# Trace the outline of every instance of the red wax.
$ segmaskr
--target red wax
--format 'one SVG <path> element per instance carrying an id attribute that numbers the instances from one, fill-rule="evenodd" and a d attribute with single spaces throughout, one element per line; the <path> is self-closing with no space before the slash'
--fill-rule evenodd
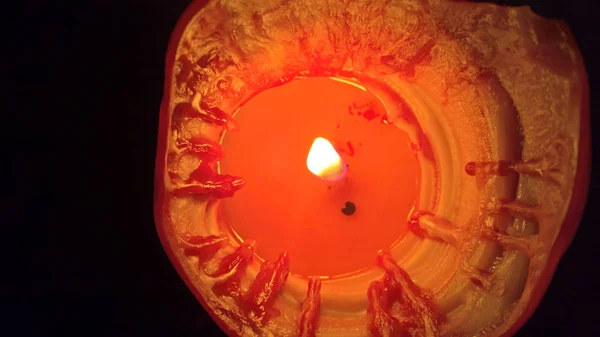
<path id="1" fill-rule="evenodd" d="M 333 276 L 352 272 L 373 265 L 378 250 L 387 249 L 407 231 L 407 218 L 419 195 L 420 168 L 415 154 L 411 149 L 407 134 L 396 127 L 382 122 L 385 112 L 383 104 L 371 93 L 353 85 L 327 78 L 312 78 L 297 80 L 262 92 L 243 105 L 235 116 L 240 126 L 239 131 L 226 133 L 223 140 L 225 156 L 220 163 L 220 172 L 243 177 L 247 184 L 231 198 L 222 200 L 223 212 L 233 230 L 244 240 L 256 239 L 255 252 L 261 258 L 275 261 L 281 252 L 289 252 L 290 272 L 303 275 Z M 324 137 L 332 143 L 349 166 L 345 178 L 335 182 L 326 182 L 308 171 L 306 163 L 307 155 L 315 137 Z M 349 208 L 343 212 L 347 202 L 355 204 L 355 212 L 349 216 Z"/>

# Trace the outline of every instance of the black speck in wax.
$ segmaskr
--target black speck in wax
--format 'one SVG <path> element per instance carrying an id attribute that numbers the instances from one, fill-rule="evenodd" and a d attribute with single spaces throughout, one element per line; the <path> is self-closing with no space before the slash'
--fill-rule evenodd
<path id="1" fill-rule="evenodd" d="M 341 209 L 342 213 L 348 216 L 350 216 L 354 214 L 356 210 L 356 205 L 353 203 L 349 201 L 345 203 L 345 207 Z"/>

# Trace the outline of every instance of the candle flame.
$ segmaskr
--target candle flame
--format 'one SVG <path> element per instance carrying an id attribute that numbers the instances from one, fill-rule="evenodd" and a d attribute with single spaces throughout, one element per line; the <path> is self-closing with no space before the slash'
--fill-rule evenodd
<path id="1" fill-rule="evenodd" d="M 346 165 L 344 161 L 336 151 L 332 145 L 326 138 L 319 137 L 314 140 L 307 157 L 307 166 L 309 171 L 324 180 L 333 181 L 343 178 L 346 173 Z"/>

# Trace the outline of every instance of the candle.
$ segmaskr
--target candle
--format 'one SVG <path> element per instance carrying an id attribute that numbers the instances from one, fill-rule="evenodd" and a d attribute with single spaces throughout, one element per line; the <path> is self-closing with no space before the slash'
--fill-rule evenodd
<path id="1" fill-rule="evenodd" d="M 258 257 L 268 260 L 275 259 L 280 252 L 287 251 L 292 260 L 290 272 L 303 275 L 331 276 L 350 273 L 374 265 L 374 258 L 379 250 L 387 250 L 406 233 L 408 217 L 419 196 L 420 169 L 416 154 L 411 147 L 408 135 L 397 127 L 385 123 L 387 114 L 385 106 L 374 94 L 355 84 L 327 78 L 311 78 L 297 80 L 262 92 L 243 105 L 234 115 L 239 127 L 238 131 L 226 133 L 223 138 L 224 157 L 220 162 L 221 171 L 235 174 L 245 178 L 246 184 L 233 198 L 222 200 L 224 216 L 242 241 L 248 239 L 256 240 L 255 251 Z M 334 157 L 329 171 L 311 173 L 311 154 L 317 166 Z M 338 181 L 344 170 L 348 170 L 345 177 Z M 318 151 L 331 157 L 320 157 Z"/>
<path id="2" fill-rule="evenodd" d="M 164 100 L 161 111 L 155 185 L 155 215 L 159 236 L 176 270 L 219 326 L 231 336 L 432 336 L 511 336 L 537 307 L 559 259 L 575 233 L 585 198 L 589 166 L 589 104 L 585 71 L 573 37 L 563 24 L 538 17 L 528 9 L 449 1 L 268 1 L 194 1 L 178 24 L 169 47 Z"/>

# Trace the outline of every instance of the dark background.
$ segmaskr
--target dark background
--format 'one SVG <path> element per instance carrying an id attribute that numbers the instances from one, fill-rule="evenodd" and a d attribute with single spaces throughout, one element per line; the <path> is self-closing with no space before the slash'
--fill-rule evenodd
<path id="1" fill-rule="evenodd" d="M 184 0 L 107 1 L 74 2 L 30 1 L 13 8 L 4 8 L 2 65 L 5 111 L 2 126 L 2 158 L 9 158 L 0 165 L 3 175 L 1 211 L 4 243 L 2 282 L 2 303 L 5 307 L 0 335 L 12 336 L 223 336 L 175 272 L 163 251 L 155 231 L 152 209 L 153 176 L 159 109 L 163 89 L 164 61 L 168 39 L 176 21 L 190 1 Z M 572 246 L 561 261 L 554 278 L 538 310 L 517 336 L 600 336 L 598 312 L 599 293 L 597 209 L 599 172 L 592 172 L 590 195 L 583 221 Z M 600 75 L 597 62 L 599 43 L 598 7 L 593 0 L 559 1 L 500 1 L 510 5 L 531 4 L 539 14 L 567 20 L 579 44 L 590 76 L 593 130 L 599 121 L 594 115 Z M 594 148 L 600 147 L 595 136 Z"/>

